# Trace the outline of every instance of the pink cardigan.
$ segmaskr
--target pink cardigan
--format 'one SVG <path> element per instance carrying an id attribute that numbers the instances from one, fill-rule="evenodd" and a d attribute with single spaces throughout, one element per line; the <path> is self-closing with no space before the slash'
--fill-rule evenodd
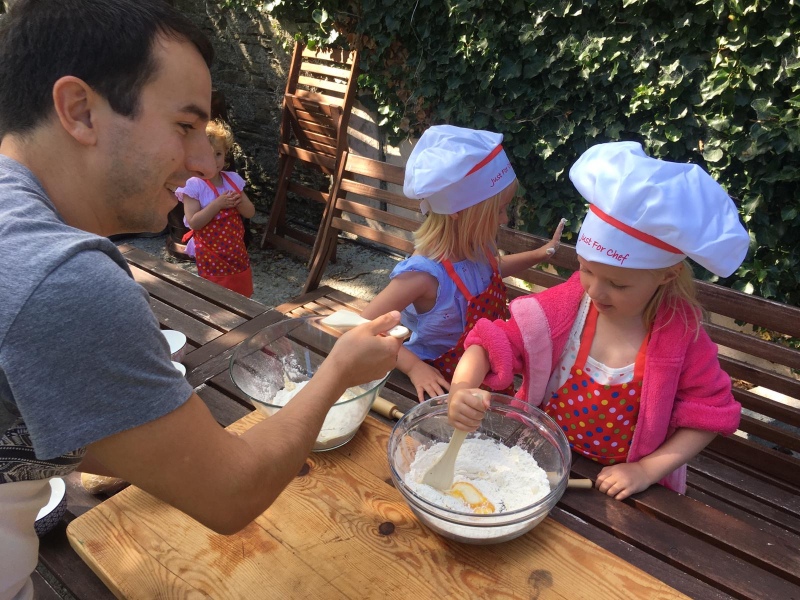
<path id="1" fill-rule="evenodd" d="M 681 317 L 670 318 L 668 309 L 662 308 L 656 316 L 647 352 L 639 415 L 627 462 L 636 461 L 658 449 L 677 428 L 693 428 L 729 435 L 737 429 L 742 406 L 732 398 L 730 377 L 719 366 L 716 347 L 702 327 L 696 339 L 693 331 L 688 331 Z M 584 293 L 577 273 L 564 283 L 539 293 L 518 298 L 510 304 L 511 319 L 506 322 L 481 319 L 467 337 L 465 346 L 480 345 L 487 350 L 491 367 L 484 383 L 496 389 L 507 387 L 517 373 L 524 377 L 516 397 L 535 406 L 541 405 L 551 374 L 565 347 Z M 658 482 L 682 494 L 686 488 L 686 469 L 685 465 Z"/>

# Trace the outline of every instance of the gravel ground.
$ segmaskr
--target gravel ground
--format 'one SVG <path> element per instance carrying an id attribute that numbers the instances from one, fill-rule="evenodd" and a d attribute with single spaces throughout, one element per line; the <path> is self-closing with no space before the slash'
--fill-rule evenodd
<path id="1" fill-rule="evenodd" d="M 341 239 L 337 249 L 337 263 L 328 265 L 320 285 L 327 285 L 362 299 L 371 300 L 388 282 L 391 269 L 402 258 L 352 240 Z M 255 234 L 248 249 L 253 270 L 254 288 L 253 299 L 270 307 L 274 307 L 299 295 L 308 274 L 308 268 L 300 258 L 272 249 L 260 249 L 260 240 L 266 215 L 258 212 L 250 224 Z M 132 237 L 116 240 L 117 244 L 130 244 L 164 260 L 178 265 L 190 272 L 197 274 L 196 265 L 192 262 L 176 260 L 166 252 L 166 234 L 155 237 Z"/>

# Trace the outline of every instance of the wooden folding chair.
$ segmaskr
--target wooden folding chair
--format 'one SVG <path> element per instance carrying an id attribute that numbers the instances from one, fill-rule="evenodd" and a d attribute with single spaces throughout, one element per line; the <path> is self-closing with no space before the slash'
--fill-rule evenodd
<path id="1" fill-rule="evenodd" d="M 269 219 L 261 243 L 262 247 L 270 245 L 310 260 L 312 256 L 312 249 L 317 237 L 292 227 L 287 222 L 287 193 L 325 204 L 328 197 L 329 182 L 313 188 L 302 181 L 302 170 L 294 168 L 299 166 L 330 177 L 335 174 L 343 152 L 347 149 L 347 128 L 357 86 L 358 55 L 355 51 L 348 53 L 340 48 L 314 52 L 298 42 L 294 50 L 284 97 L 280 130 L 278 173 L 278 184 Z"/>
<path id="2" fill-rule="evenodd" d="M 420 226 L 422 219 L 419 201 L 410 199 L 403 195 L 404 167 L 399 166 L 359 156 L 346 151 L 342 157 L 327 203 L 310 267 L 310 272 L 304 287 L 304 293 L 317 288 L 327 265 L 335 249 L 339 233 L 343 232 L 384 246 L 404 254 L 411 254 L 414 249 L 412 233 Z"/>

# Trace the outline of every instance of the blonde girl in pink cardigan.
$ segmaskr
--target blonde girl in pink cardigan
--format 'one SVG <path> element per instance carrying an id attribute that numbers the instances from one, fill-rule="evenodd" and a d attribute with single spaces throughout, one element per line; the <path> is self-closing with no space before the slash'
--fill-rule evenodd
<path id="1" fill-rule="evenodd" d="M 570 179 L 591 206 L 578 236 L 577 251 L 581 270 L 562 285 L 511 302 L 509 321 L 480 320 L 466 340 L 466 352 L 456 368 L 451 388 L 449 418 L 455 428 L 471 431 L 478 427 L 488 404 L 488 394 L 475 389 L 482 382 L 498 390 L 520 373 L 524 381 L 516 397 L 545 410 L 565 432 L 573 451 L 604 465 L 595 486 L 619 501 L 657 482 L 681 493 L 685 493 L 685 464 L 719 434 L 731 434 L 738 426 L 741 406 L 732 398 L 730 378 L 720 369 L 716 347 L 704 331 L 687 256 L 721 277 L 729 276 L 743 261 L 750 241 L 732 201 L 720 186 L 698 166 L 666 162 L 648 157 L 637 142 L 599 144 L 586 151 L 570 170 Z"/>

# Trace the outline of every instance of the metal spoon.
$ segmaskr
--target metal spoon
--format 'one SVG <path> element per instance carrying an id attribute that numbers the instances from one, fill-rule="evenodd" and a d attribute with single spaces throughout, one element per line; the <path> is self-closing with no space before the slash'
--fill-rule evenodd
<path id="1" fill-rule="evenodd" d="M 351 311 L 342 309 L 334 312 L 321 320 L 320 323 L 329 327 L 341 330 L 347 330 L 370 321 Z M 409 335 L 409 330 L 401 325 L 397 325 L 385 333 L 388 335 L 399 339 L 403 339 Z"/>
<path id="2" fill-rule="evenodd" d="M 453 482 L 455 461 L 461 446 L 467 435 L 466 431 L 455 429 L 448 445 L 443 454 L 439 458 L 436 463 L 429 468 L 424 474 L 422 478 L 422 483 L 442 491 L 446 491 L 450 489 Z"/>

